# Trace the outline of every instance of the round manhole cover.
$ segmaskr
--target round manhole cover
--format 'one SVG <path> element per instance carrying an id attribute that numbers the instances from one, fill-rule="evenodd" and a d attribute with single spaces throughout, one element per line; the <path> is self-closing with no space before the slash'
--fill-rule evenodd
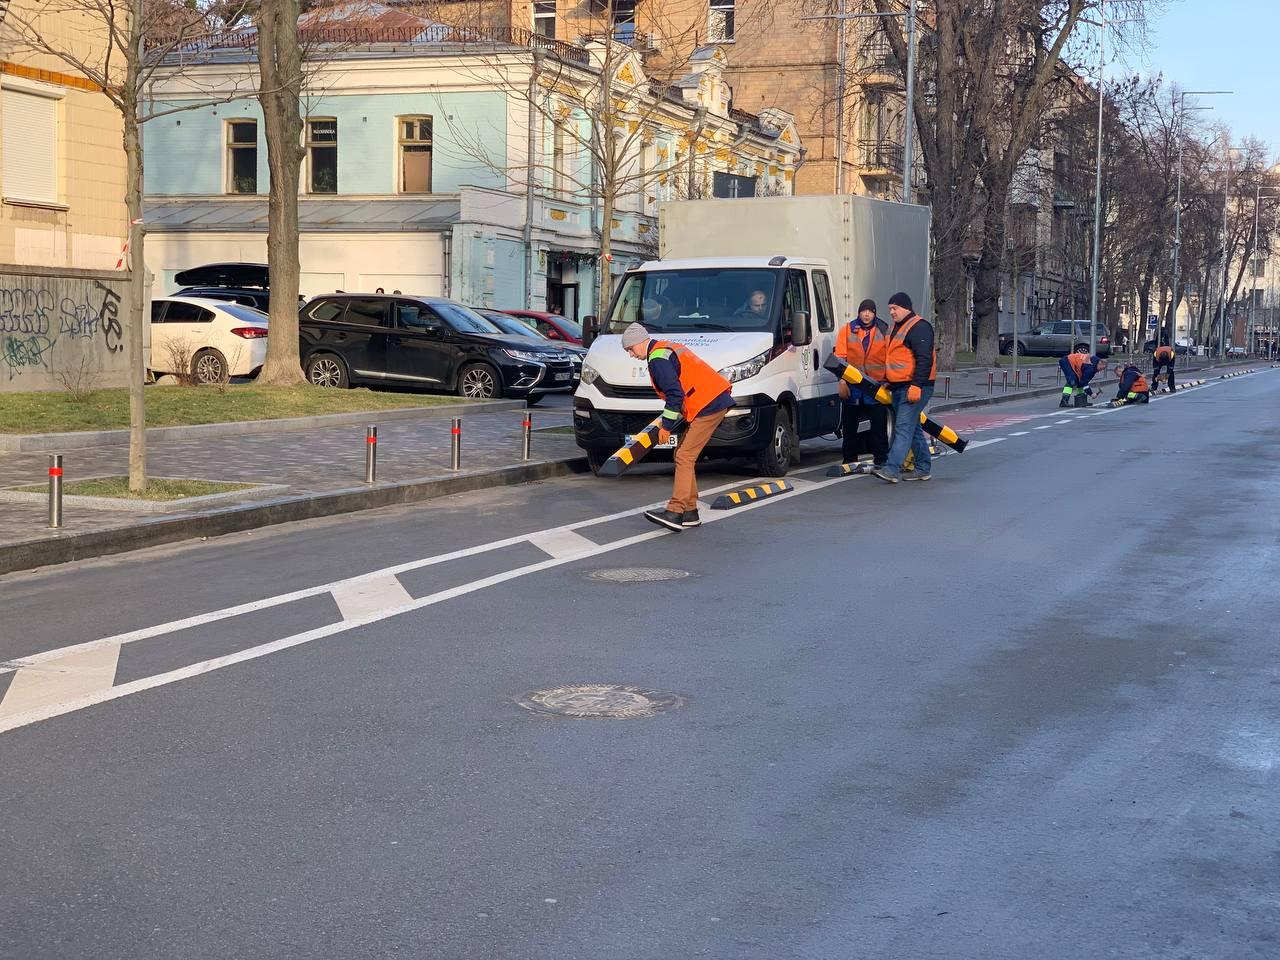
<path id="1" fill-rule="evenodd" d="M 620 568 L 608 568 L 592 571 L 586 574 L 587 579 L 605 583 L 648 583 L 683 579 L 691 576 L 690 571 L 672 568 L 652 567 L 622 567 Z"/>
<path id="2" fill-rule="evenodd" d="M 519 705 L 532 712 L 549 715 L 579 718 L 635 719 L 648 717 L 682 706 L 685 701 L 683 697 L 643 690 L 634 687 L 611 684 L 579 684 L 534 691 L 518 699 Z"/>

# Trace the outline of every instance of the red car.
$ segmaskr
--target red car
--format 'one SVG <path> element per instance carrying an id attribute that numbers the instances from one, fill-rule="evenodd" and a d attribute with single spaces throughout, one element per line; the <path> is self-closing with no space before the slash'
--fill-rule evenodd
<path id="1" fill-rule="evenodd" d="M 583 329 L 579 323 L 557 314 L 539 311 L 515 309 L 505 309 L 500 312 L 516 317 L 535 327 L 539 333 L 551 340 L 561 341 L 577 345 L 583 345 Z"/>

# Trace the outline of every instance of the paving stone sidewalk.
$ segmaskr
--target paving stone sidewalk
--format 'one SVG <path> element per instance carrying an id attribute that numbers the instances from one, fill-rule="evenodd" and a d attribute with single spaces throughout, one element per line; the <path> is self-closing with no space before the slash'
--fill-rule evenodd
<path id="1" fill-rule="evenodd" d="M 352 424 L 303 432 L 286 432 L 175 441 L 152 441 L 148 447 L 148 473 L 155 476 L 281 484 L 289 489 L 271 496 L 334 492 L 364 484 L 365 427 Z M 395 420 L 378 426 L 378 484 L 437 479 L 456 475 L 449 469 L 451 425 L 449 419 Z M 461 468 L 465 471 L 495 469 L 520 463 L 523 410 L 465 416 L 463 420 Z M 538 431 L 571 423 L 569 409 L 551 409 L 533 412 L 532 460 L 572 458 L 580 453 L 571 434 Z M 69 450 L 64 455 L 65 480 L 127 473 L 126 445 Z M 45 504 L 0 502 L 0 545 L 50 535 Z M 124 509 L 89 510 L 67 504 L 63 531 L 81 532 L 156 519 L 160 515 Z M 19 453 L 0 456 L 0 488 L 47 482 L 47 453 Z M 376 412 L 368 423 L 377 423 Z"/>

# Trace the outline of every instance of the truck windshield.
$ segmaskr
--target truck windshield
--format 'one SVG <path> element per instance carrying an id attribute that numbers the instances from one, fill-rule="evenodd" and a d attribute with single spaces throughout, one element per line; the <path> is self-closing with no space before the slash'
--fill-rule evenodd
<path id="1" fill-rule="evenodd" d="M 604 330 L 608 334 L 619 334 L 632 322 L 641 322 L 651 332 L 674 333 L 709 330 L 746 332 L 772 330 L 774 325 L 774 301 L 779 271 L 762 268 L 659 270 L 628 274 Z"/>

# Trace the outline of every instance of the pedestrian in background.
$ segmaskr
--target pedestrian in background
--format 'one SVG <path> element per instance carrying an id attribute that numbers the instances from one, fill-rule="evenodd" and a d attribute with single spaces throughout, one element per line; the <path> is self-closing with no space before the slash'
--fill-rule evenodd
<path id="1" fill-rule="evenodd" d="M 658 443 L 666 443 L 680 424 L 688 425 L 679 437 L 674 455 L 675 475 L 672 495 L 665 510 L 646 510 L 645 517 L 652 522 L 678 532 L 700 525 L 695 466 L 697 459 L 734 403 L 731 382 L 684 345 L 652 339 L 647 329 L 639 323 L 632 323 L 622 332 L 621 345 L 633 358 L 646 360 L 652 385 L 664 402 Z"/>
<path id="2" fill-rule="evenodd" d="M 889 452 L 889 408 L 855 390 L 842 380 L 837 386 L 842 403 L 842 461 L 847 464 L 855 463 L 861 454 L 870 453 L 873 459 L 872 469 L 885 466 Z M 877 306 L 873 300 L 865 298 L 859 306 L 856 318 L 839 329 L 834 354 L 857 368 L 870 380 L 884 382 L 886 375 L 887 337 L 888 325 L 877 316 Z"/>
<path id="3" fill-rule="evenodd" d="M 886 465 L 873 470 L 874 474 L 890 484 L 901 480 L 928 481 L 931 476 L 931 456 L 928 442 L 922 428 L 921 415 L 933 394 L 936 375 L 936 357 L 934 331 L 930 323 L 915 313 L 909 295 L 899 291 L 889 299 L 889 308 L 892 324 L 888 332 L 886 356 L 886 382 L 892 394 L 894 433 Z M 914 469 L 904 475 L 902 467 L 909 453 L 914 454 Z"/>

